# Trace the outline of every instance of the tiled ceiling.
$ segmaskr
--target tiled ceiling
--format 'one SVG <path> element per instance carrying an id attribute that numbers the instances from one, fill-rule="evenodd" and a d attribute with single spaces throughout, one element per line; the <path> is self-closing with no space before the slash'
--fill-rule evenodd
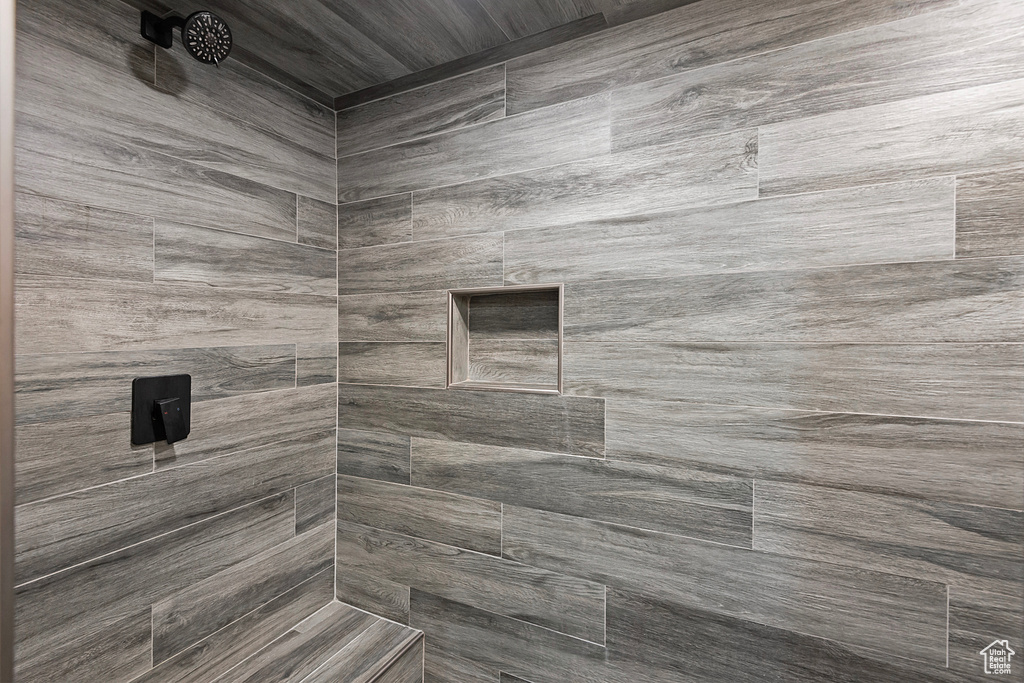
<path id="1" fill-rule="evenodd" d="M 238 46 L 294 79 L 330 96 L 339 96 L 378 84 L 602 12 L 610 24 L 621 23 L 694 1 L 688 0 L 286 0 L 162 0 L 183 15 L 198 9 L 211 9 L 229 22 Z"/>

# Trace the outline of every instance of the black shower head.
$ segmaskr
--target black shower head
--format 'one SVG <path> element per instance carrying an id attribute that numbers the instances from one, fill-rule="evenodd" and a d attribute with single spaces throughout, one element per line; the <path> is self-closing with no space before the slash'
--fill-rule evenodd
<path id="1" fill-rule="evenodd" d="M 198 11 L 185 18 L 173 13 L 161 17 L 143 10 L 141 21 L 141 33 L 143 37 L 166 49 L 173 47 L 173 28 L 181 28 L 182 41 L 189 54 L 199 61 L 208 64 L 218 64 L 227 58 L 232 48 L 232 34 L 226 23 L 217 15 L 208 11 Z"/>

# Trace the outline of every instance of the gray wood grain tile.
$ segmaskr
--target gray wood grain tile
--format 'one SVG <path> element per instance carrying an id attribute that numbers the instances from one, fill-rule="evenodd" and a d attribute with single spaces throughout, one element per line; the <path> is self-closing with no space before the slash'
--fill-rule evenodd
<path id="1" fill-rule="evenodd" d="M 1021 198 L 1024 194 L 1024 171 L 1008 171 L 1008 172 L 959 176 L 957 180 L 957 257 L 982 257 L 1024 254 L 1024 230 L 1020 229 L 1019 217 L 1024 211 Z"/>
<path id="2" fill-rule="evenodd" d="M 330 407 L 336 393 L 333 387 L 317 387 L 258 393 L 196 403 L 191 408 L 191 429 L 188 439 L 171 444 L 159 443 L 148 448 L 155 453 L 157 469 L 182 465 L 249 449 L 297 439 L 329 431 L 337 420 Z M 127 415 L 122 419 L 126 430 L 130 424 Z"/>
<path id="3" fill-rule="evenodd" d="M 339 346 L 338 378 L 340 382 L 352 384 L 366 384 L 444 388 L 446 361 L 445 346 L 444 342 L 341 342 Z"/>
<path id="4" fill-rule="evenodd" d="M 480 0 L 480 3 L 505 34 L 512 39 L 523 38 L 582 18 L 598 11 L 595 7 L 596 3 L 586 0 L 557 0 L 550 2 L 511 0 Z"/>
<path id="5" fill-rule="evenodd" d="M 399 623 L 408 624 L 409 618 L 409 587 L 389 580 L 378 574 L 362 572 L 346 567 L 345 570 L 337 572 L 336 585 L 336 598 L 340 601 Z"/>
<path id="6" fill-rule="evenodd" d="M 469 379 L 490 382 L 536 385 L 558 386 L 558 353 L 559 345 L 557 340 L 528 340 L 518 341 L 494 339 L 477 340 L 472 338 L 469 347 Z"/>
<path id="7" fill-rule="evenodd" d="M 950 2 L 918 1 L 894 6 L 861 0 L 808 5 L 797 0 L 772 0 L 753 7 L 741 0 L 732 0 L 711 5 L 698 2 L 528 55 L 508 63 L 508 106 L 511 114 L 685 71 L 806 42 L 954 4 Z"/>
<path id="8" fill-rule="evenodd" d="M 153 663 L 159 664 L 280 595 L 292 589 L 326 569 L 332 564 L 334 525 L 323 525 L 235 565 L 156 602 L 152 607 L 153 639 Z"/>
<path id="9" fill-rule="evenodd" d="M 498 286 L 502 284 L 502 241 L 500 232 L 454 240 L 434 240 L 404 244 L 395 244 L 338 251 L 339 264 L 338 295 L 389 292 L 403 292 L 466 287 Z"/>
<path id="10" fill-rule="evenodd" d="M 429 291 L 370 294 L 342 296 L 338 298 L 339 318 L 339 338 L 340 342 L 361 341 L 442 342 L 446 340 L 447 320 L 447 294 L 443 289 Z"/>
<path id="11" fill-rule="evenodd" d="M 416 643 L 405 652 L 386 670 L 378 678 L 374 679 L 374 683 L 423 683 L 424 677 L 424 643 L 421 637 Z"/>
<path id="12" fill-rule="evenodd" d="M 1013 342 L 1024 338 L 1024 259 L 1001 258 L 970 261 L 952 261 L 706 275 L 689 277 L 572 283 L 565 289 L 565 338 L 575 341 L 783 341 L 916 342 Z"/>
<path id="13" fill-rule="evenodd" d="M 610 148 L 608 97 L 579 100 L 516 117 L 506 118 L 373 151 L 340 158 L 338 162 L 338 202 L 348 202 L 481 179 L 608 154 Z"/>
<path id="14" fill-rule="evenodd" d="M 750 547 L 752 482 L 748 479 L 711 474 L 500 447 L 436 441 L 414 438 L 412 442 L 413 484 L 501 502 L 507 504 L 614 522 L 746 547 Z"/>
<path id="15" fill-rule="evenodd" d="M 649 214 L 641 208 L 638 215 L 566 227 L 535 230 L 518 230 L 505 233 L 505 281 L 509 283 L 661 277 L 783 268 L 800 268 L 862 263 L 952 258 L 953 248 L 954 187 L 949 178 L 737 203 L 724 206 Z"/>
<path id="16" fill-rule="evenodd" d="M 627 683 L 627 679 L 606 678 L 605 660 L 607 653 L 605 647 L 516 619 L 503 616 L 412 588 L 410 625 L 424 631 L 428 647 L 434 647 L 438 657 L 455 656 L 495 671 L 513 672 L 543 683 Z"/>
<path id="17" fill-rule="evenodd" d="M 505 673 L 506 672 L 500 672 L 500 683 L 531 683 L 525 679 Z"/>
<path id="18" fill-rule="evenodd" d="M 295 495 L 296 499 L 295 519 L 296 535 L 302 534 L 323 524 L 333 523 L 335 519 L 336 497 L 336 478 L 333 474 L 296 487 Z"/>
<path id="19" fill-rule="evenodd" d="M 94 208 L 20 193 L 16 198 L 16 273 L 23 274 L 125 280 L 151 282 L 153 278 L 153 219 L 146 217 Z"/>
<path id="20" fill-rule="evenodd" d="M 614 91 L 612 95 L 613 147 L 617 150 L 772 123 L 1023 77 L 1024 69 L 1015 57 L 1021 52 L 1015 29 L 1024 18 L 1020 7 L 982 0 L 846 33 Z M 826 72 L 820 68 L 823 62 L 830 65 Z"/>
<path id="21" fill-rule="evenodd" d="M 949 600 L 949 668 L 964 680 L 974 681 L 992 677 L 983 673 L 984 667 L 981 651 L 997 639 L 1010 641 L 1011 645 L 1024 641 L 1024 597 L 1011 598 L 1001 595 L 963 589 L 958 586 L 951 586 Z M 1012 676 L 1021 677 L 1020 671 L 1011 657 L 1011 676 L 1003 676 L 1004 680 L 1013 680 Z"/>
<path id="22" fill-rule="evenodd" d="M 1008 170 L 1018 168 L 1024 151 L 1024 80 L 1014 80 L 850 110 L 761 127 L 760 132 L 760 193 L 764 196 L 813 191 L 846 186 L 990 170 Z"/>
<path id="23" fill-rule="evenodd" d="M 843 413 L 829 413 L 618 399 L 607 401 L 607 458 L 765 479 L 825 485 L 830 487 L 1024 510 L 1024 424 L 950 420 Z"/>
<path id="24" fill-rule="evenodd" d="M 590 582 L 557 574 L 488 555 L 347 522 L 341 520 L 338 525 L 337 561 L 340 574 L 352 567 L 359 571 L 378 573 L 387 579 L 419 589 L 437 592 L 448 598 L 594 642 L 604 642 L 604 587 Z"/>
<path id="25" fill-rule="evenodd" d="M 325 202 L 299 195 L 297 199 L 297 239 L 299 243 L 336 251 L 338 247 L 337 233 L 338 229 L 338 216 L 336 202 Z"/>
<path id="26" fill-rule="evenodd" d="M 334 570 L 328 569 L 268 602 L 245 616 L 160 664 L 138 679 L 135 683 L 196 683 L 213 680 L 271 642 L 295 624 L 312 614 L 332 599 Z"/>
<path id="27" fill-rule="evenodd" d="M 19 667 L 60 667 L 62 660 L 54 658 L 60 644 L 85 633 L 92 632 L 125 616 L 147 608 L 154 602 L 293 537 L 293 498 L 290 492 L 238 509 L 24 585 L 18 587 L 16 620 Z"/>
<path id="28" fill-rule="evenodd" d="M 671 343 L 613 343 L 567 342 L 564 347 L 564 379 L 567 393 L 574 395 L 671 400 L 699 403 L 980 420 L 1019 421 L 1024 408 L 1020 386 L 1024 378 L 1024 354 L 1019 344 L 919 344 Z"/>
<path id="29" fill-rule="evenodd" d="M 151 472 L 154 466 L 153 447 L 132 446 L 130 442 L 130 419 L 127 411 L 110 415 L 68 418 L 44 423 L 19 425 L 15 432 L 15 446 L 18 456 L 15 462 L 16 503 L 21 504 L 81 489 Z"/>
<path id="30" fill-rule="evenodd" d="M 18 507 L 17 523 L 18 532 L 16 569 L 19 582 L 28 581 L 255 501 L 329 474 L 334 470 L 334 435 L 331 431 L 209 460 Z"/>
<path id="31" fill-rule="evenodd" d="M 296 378 L 297 386 L 302 387 L 323 384 L 332 384 L 337 382 L 337 345 L 333 342 L 297 345 L 297 359 Z"/>
<path id="32" fill-rule="evenodd" d="M 338 519 L 493 555 L 501 555 L 501 503 L 410 486 L 340 475 L 337 480 L 337 509 Z"/>
<path id="33" fill-rule="evenodd" d="M 311 674 L 334 654 L 343 649 L 367 630 L 379 618 L 335 601 L 297 625 L 267 647 L 245 661 L 220 679 L 226 683 L 262 683 L 279 682 L 298 683 Z"/>
<path id="34" fill-rule="evenodd" d="M 303 683 L 332 683 L 338 681 L 350 681 L 354 683 L 422 683 L 423 657 L 423 639 L 420 633 L 406 627 L 379 619 L 332 657 L 307 678 L 303 679 Z"/>
<path id="35" fill-rule="evenodd" d="M 204 285 L 208 287 L 297 294 L 335 295 L 337 268 L 335 252 L 276 240 L 265 239 L 160 220 L 156 222 L 155 249 L 155 281 L 159 283 L 184 283 Z"/>
<path id="36" fill-rule="evenodd" d="M 559 515 L 508 505 L 503 510 L 503 556 L 517 561 L 611 586 L 638 591 L 664 600 L 783 629 L 818 636 L 944 666 L 946 654 L 946 584 L 746 550 L 579 518 Z"/>
<path id="37" fill-rule="evenodd" d="M 399 94 L 339 112 L 337 116 L 337 157 L 341 157 L 437 134 L 504 117 L 504 65 L 500 64 L 408 92 Z"/>
<path id="38" fill-rule="evenodd" d="M 940 581 L 972 590 L 983 590 L 1018 597 L 1024 595 L 1024 560 L 1019 552 L 1024 532 L 1024 513 L 994 508 L 917 500 L 785 483 L 757 481 L 755 489 L 754 547 L 762 551 L 805 557 Z"/>
<path id="39" fill-rule="evenodd" d="M 513 292 L 473 296 L 470 301 L 469 332 L 473 343 L 485 339 L 520 340 L 558 340 L 560 296 L 557 289 L 536 292 Z"/>
<path id="40" fill-rule="evenodd" d="M 342 419 L 342 411 L 338 410 L 338 421 L 337 470 L 338 474 L 379 480 L 403 484 L 410 484 L 411 461 L 410 450 L 410 440 L 408 436 L 351 429 L 352 419 Z"/>
<path id="41" fill-rule="evenodd" d="M 22 354 L 18 356 L 16 387 L 18 424 L 61 421 L 76 417 L 122 412 L 127 422 L 130 409 L 130 384 L 134 377 L 186 373 L 192 375 L 192 404 L 213 399 L 295 387 L 295 346 L 280 345 L 177 349 L 173 350 L 50 354 Z M 66 381 L 68 377 L 75 377 L 73 384 Z"/>
<path id="42" fill-rule="evenodd" d="M 601 456 L 604 452 L 604 404 L 602 400 L 531 394 L 503 394 L 499 393 L 339 385 L 339 424 L 345 427 L 439 440 L 508 446 L 580 455 Z"/>
<path id="43" fill-rule="evenodd" d="M 453 186 L 415 192 L 414 234 L 418 240 L 483 232 L 570 225 L 584 221 L 661 211 L 681 207 L 731 203 L 757 198 L 757 133 L 750 130 L 669 145 L 653 147 Z"/>
<path id="44" fill-rule="evenodd" d="M 32 276 L 22 276 L 16 300 L 19 310 L 16 345 L 18 353 L 52 353 L 93 351 L 157 349 L 204 346 L 227 346 L 332 341 L 337 327 L 335 297 L 220 289 L 194 284 L 149 284 Z M 60 327 L 55 328 L 53 320 L 61 320 Z"/>
<path id="45" fill-rule="evenodd" d="M 497 683 L 499 675 L 498 671 L 469 660 L 465 659 L 443 652 L 439 652 L 432 644 L 430 640 L 425 639 L 424 668 L 424 679 L 426 683 Z"/>
<path id="46" fill-rule="evenodd" d="M 609 660 L 624 671 L 635 672 L 632 680 L 645 682 L 714 680 L 728 666 L 730 680 L 745 683 L 774 680 L 808 683 L 825 680 L 847 683 L 870 681 L 893 683 L 912 680 L 924 683 L 952 682 L 941 663 L 925 671 L 901 658 L 847 646 L 828 640 L 758 624 L 709 611 L 682 606 L 650 597 L 638 592 L 609 589 Z M 746 655 L 737 658 L 732 651 L 733 645 Z M 714 648 L 715 643 L 731 643 L 729 648 Z M 677 643 L 687 643 L 688 647 L 679 647 Z"/>
<path id="47" fill-rule="evenodd" d="M 57 644 L 47 657 L 26 662 L 16 661 L 17 680 L 77 683 L 84 680 L 97 681 L 128 681 L 145 672 L 151 667 L 151 619 L 149 606 L 119 618 L 112 618 L 109 623 L 85 629 L 78 633 L 68 634 L 67 640 Z"/>
<path id="48" fill-rule="evenodd" d="M 338 208 L 338 249 L 345 249 L 400 242 L 412 241 L 412 193 L 406 193 L 397 195 L 356 202 L 340 204 Z"/>

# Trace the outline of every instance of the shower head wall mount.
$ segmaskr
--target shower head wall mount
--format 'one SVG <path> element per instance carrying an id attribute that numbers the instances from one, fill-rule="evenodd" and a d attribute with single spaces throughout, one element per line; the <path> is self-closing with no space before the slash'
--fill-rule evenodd
<path id="1" fill-rule="evenodd" d="M 189 54 L 202 63 L 218 65 L 228 57 L 233 43 L 231 31 L 225 22 L 217 15 L 208 11 L 193 12 L 187 18 L 173 12 L 162 17 L 144 10 L 141 16 L 141 35 L 146 39 L 165 49 L 173 48 L 173 29 L 180 28 L 182 42 Z"/>

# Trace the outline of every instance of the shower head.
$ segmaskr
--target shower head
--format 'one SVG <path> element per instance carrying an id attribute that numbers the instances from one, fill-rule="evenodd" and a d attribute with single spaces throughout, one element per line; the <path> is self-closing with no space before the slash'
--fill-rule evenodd
<path id="1" fill-rule="evenodd" d="M 228 57 L 233 43 L 231 31 L 225 21 L 210 11 L 198 11 L 185 18 L 173 13 L 161 17 L 143 10 L 141 20 L 141 33 L 144 38 L 168 50 L 173 46 L 173 28 L 180 28 L 182 42 L 190 55 L 202 63 L 217 65 Z"/>

